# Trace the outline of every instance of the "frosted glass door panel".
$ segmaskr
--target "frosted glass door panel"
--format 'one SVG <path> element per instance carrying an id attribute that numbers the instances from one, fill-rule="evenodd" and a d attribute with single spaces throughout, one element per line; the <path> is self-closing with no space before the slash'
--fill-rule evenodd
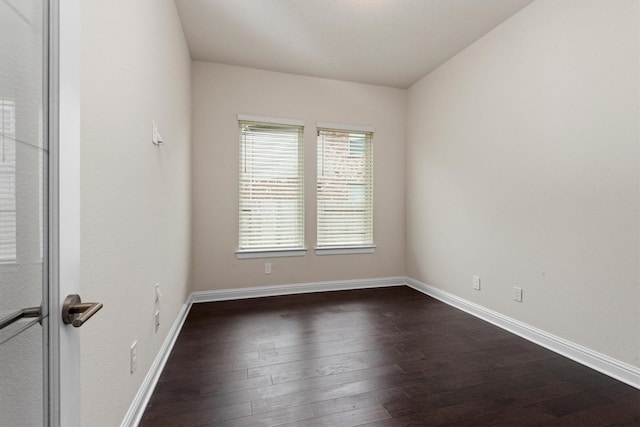
<path id="1" fill-rule="evenodd" d="M 0 318 L 18 309 L 41 305 L 43 298 L 43 281 L 46 274 L 45 265 L 45 238 L 44 209 L 46 205 L 44 171 L 49 156 L 45 151 L 27 144 L 8 142 L 4 146 L 13 158 L 4 165 L 0 164 L 0 184 L 5 195 L 0 203 L 2 207 L 2 238 L 0 242 L 3 257 L 0 266 Z M 14 170 L 7 173 L 8 168 Z"/>
<path id="2" fill-rule="evenodd" d="M 46 187 L 45 178 L 47 155 L 44 133 L 44 106 L 43 21 L 44 11 L 42 1 L 4 0 L 0 2 L 0 297 L 0 317 L 24 307 L 38 306 L 42 303 L 43 295 L 45 229 Z"/>
<path id="3" fill-rule="evenodd" d="M 0 426 L 34 426 L 46 424 L 47 357 L 45 357 L 48 339 L 42 324 L 47 325 L 48 275 L 47 228 L 48 219 L 47 178 L 49 157 L 47 139 L 48 92 L 47 81 L 47 5 L 47 0 L 0 0 Z M 35 308 L 35 317 L 17 318 L 16 313 Z"/>
<path id="4" fill-rule="evenodd" d="M 43 424 L 43 410 L 44 406 L 43 397 L 43 381 L 44 375 L 43 368 L 42 327 L 37 323 L 0 345 L 0 366 L 2 366 L 2 372 L 0 392 L 0 426 L 37 426 Z"/>

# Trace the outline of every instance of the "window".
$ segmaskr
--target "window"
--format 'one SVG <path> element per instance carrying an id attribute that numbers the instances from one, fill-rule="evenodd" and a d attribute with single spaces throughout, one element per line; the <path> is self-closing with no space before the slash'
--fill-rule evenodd
<path id="1" fill-rule="evenodd" d="M 240 152 L 239 209 L 239 238 L 238 257 L 273 256 L 272 252 L 277 251 L 282 255 L 304 255 L 304 234 L 303 155 L 303 122 L 298 122 L 273 119 L 264 119 L 240 115 L 239 120 Z"/>
<path id="2" fill-rule="evenodd" d="M 357 129 L 346 129 L 341 125 L 323 125 L 319 123 L 317 135 L 317 253 L 341 253 L 340 249 L 361 249 L 356 252 L 373 252 L 373 165 L 372 128 L 353 127 Z"/>
<path id="3" fill-rule="evenodd" d="M 16 109 L 14 101 L 0 98 L 0 263 L 15 263 L 17 258 L 16 237 L 16 143 Z"/>

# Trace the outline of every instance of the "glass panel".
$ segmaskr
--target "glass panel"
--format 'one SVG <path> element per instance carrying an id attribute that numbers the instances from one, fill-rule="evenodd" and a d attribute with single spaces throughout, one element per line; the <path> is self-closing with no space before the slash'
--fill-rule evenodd
<path id="1" fill-rule="evenodd" d="M 41 118 L 44 88 L 43 61 L 44 56 L 43 43 L 43 19 L 44 13 L 42 0 L 1 0 L 0 5 L 0 100 L 13 104 L 16 109 L 15 122 L 17 139 L 25 143 L 40 147 L 44 146 Z"/>
<path id="2" fill-rule="evenodd" d="M 47 302 L 47 213 L 48 207 L 46 196 L 48 190 L 47 175 L 48 156 L 46 131 L 47 127 L 46 46 L 46 0 L 0 0 L 0 319 L 26 308 L 38 307 Z M 37 318 L 20 319 L 0 331 L 0 426 L 44 425 L 47 403 L 44 398 L 47 387 L 47 365 L 45 355 L 47 336 Z"/>
<path id="3" fill-rule="evenodd" d="M 43 380 L 44 376 L 43 365 L 42 327 L 37 323 L 0 346 L 0 364 L 2 368 L 0 394 L 0 426 L 33 426 L 42 425 L 43 419 Z"/>
<path id="4" fill-rule="evenodd" d="M 43 120 L 44 115 L 43 38 L 43 1 L 3 0 L 0 4 L 0 294 L 0 318 L 22 308 L 41 305 L 43 299 L 44 255 L 44 214 L 46 206 L 44 195 L 47 186 L 44 179 L 47 156 L 44 143 Z"/>
<path id="5" fill-rule="evenodd" d="M 4 250 L 4 257 L 0 265 L 0 317 L 26 307 L 39 306 L 43 299 L 43 277 L 46 273 L 44 261 L 44 234 L 43 213 L 46 205 L 44 171 L 48 156 L 46 152 L 27 144 L 15 143 L 12 149 L 15 153 L 15 169 L 4 176 L 0 175 L 0 180 L 4 178 L 8 194 L 3 204 L 6 207 L 0 245 Z"/>

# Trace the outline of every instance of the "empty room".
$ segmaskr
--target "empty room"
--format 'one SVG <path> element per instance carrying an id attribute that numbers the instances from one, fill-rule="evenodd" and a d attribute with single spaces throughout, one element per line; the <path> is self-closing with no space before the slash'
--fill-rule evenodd
<path id="1" fill-rule="evenodd" d="M 174 426 L 640 425 L 640 0 L 1 0 L 0 17 L 0 426 Z"/>

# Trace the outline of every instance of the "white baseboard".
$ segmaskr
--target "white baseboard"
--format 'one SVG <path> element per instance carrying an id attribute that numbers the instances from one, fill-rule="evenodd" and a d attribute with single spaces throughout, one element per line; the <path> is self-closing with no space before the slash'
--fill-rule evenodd
<path id="1" fill-rule="evenodd" d="M 406 284 L 414 289 L 493 324 L 512 333 L 584 365 L 636 388 L 640 389 L 640 368 L 628 364 L 544 331 L 454 295 L 407 277 Z"/>
<path id="2" fill-rule="evenodd" d="M 154 360 L 129 409 L 122 422 L 120 427 L 134 427 L 138 425 L 143 415 L 149 401 L 179 334 L 192 304 L 191 296 L 189 296 L 186 303 L 182 307 L 177 316 Z"/>
<path id="3" fill-rule="evenodd" d="M 337 281 L 315 282 L 308 283 L 240 288 L 236 289 L 214 290 L 194 292 L 191 295 L 194 303 L 220 301 L 272 296 L 296 294 L 371 288 L 397 286 L 406 286 L 406 277 L 389 277 L 388 278 L 370 279 Z"/>

